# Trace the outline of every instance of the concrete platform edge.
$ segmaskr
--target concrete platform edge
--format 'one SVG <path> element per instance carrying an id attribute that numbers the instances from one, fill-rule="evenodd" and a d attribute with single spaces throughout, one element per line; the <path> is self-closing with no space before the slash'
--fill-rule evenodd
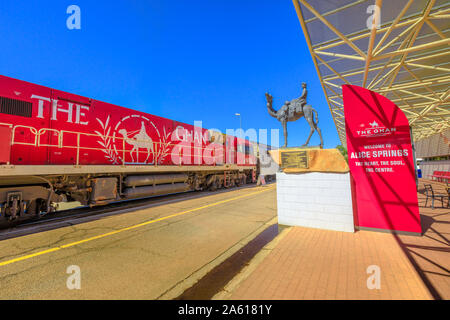
<path id="1" fill-rule="evenodd" d="M 254 231 L 224 252 L 196 271 L 160 296 L 155 299 L 160 300 L 170 300 L 174 299 L 179 296 L 187 289 L 191 287 L 207 274 L 213 269 L 217 266 L 223 262 L 243 247 L 257 236 L 269 226 L 277 223 L 277 216 L 267 221 Z"/>

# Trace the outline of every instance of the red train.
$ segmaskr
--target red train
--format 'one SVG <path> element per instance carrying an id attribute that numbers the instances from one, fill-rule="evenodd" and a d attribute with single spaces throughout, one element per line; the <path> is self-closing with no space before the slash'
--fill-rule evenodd
<path id="1" fill-rule="evenodd" d="M 253 143 L 243 139 L 168 119 L 11 78 L 0 75 L 0 220 L 17 221 L 53 210 L 57 202 L 78 201 L 85 205 L 99 205 L 120 200 L 195 190 L 215 189 L 255 182 L 257 173 L 257 159 Z"/>

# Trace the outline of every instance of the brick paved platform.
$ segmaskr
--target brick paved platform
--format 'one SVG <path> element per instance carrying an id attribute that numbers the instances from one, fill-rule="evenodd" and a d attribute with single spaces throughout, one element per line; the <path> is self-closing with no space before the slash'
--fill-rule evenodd
<path id="1" fill-rule="evenodd" d="M 430 204 L 425 208 L 425 197 L 423 193 L 423 183 L 432 183 L 434 188 L 443 193 L 445 184 L 421 180 L 419 186 L 419 203 L 424 236 L 398 236 L 387 233 L 363 231 L 349 233 L 300 227 L 293 227 L 284 231 L 284 236 L 274 245 L 268 245 L 261 253 L 266 258 L 257 257 L 238 276 L 240 282 L 227 286 L 224 291 L 214 297 L 220 299 L 450 299 L 450 277 L 449 268 L 450 264 L 448 235 L 450 231 L 450 208 L 430 208 Z M 367 280 L 370 275 L 366 271 L 369 265 L 378 265 L 381 271 L 381 288 L 369 290 L 367 286 Z"/>

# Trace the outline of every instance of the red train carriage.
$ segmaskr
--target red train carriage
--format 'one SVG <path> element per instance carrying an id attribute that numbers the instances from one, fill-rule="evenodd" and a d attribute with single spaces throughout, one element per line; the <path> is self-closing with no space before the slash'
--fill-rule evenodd
<path id="1" fill-rule="evenodd" d="M 0 220 L 19 220 L 53 210 L 55 203 L 66 201 L 78 201 L 85 205 L 99 205 L 123 199 L 143 197 L 194 190 L 214 189 L 255 182 L 256 159 L 249 141 L 187 124 L 80 96 L 6 77 L 0 75 Z"/>

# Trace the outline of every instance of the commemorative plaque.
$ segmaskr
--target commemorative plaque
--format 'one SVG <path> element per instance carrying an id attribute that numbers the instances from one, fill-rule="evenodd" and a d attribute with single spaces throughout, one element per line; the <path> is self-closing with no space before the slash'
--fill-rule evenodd
<path id="1" fill-rule="evenodd" d="M 281 168 L 283 169 L 287 168 L 308 169 L 308 154 L 307 150 L 304 150 L 300 151 L 292 151 L 282 152 L 281 155 Z"/>

